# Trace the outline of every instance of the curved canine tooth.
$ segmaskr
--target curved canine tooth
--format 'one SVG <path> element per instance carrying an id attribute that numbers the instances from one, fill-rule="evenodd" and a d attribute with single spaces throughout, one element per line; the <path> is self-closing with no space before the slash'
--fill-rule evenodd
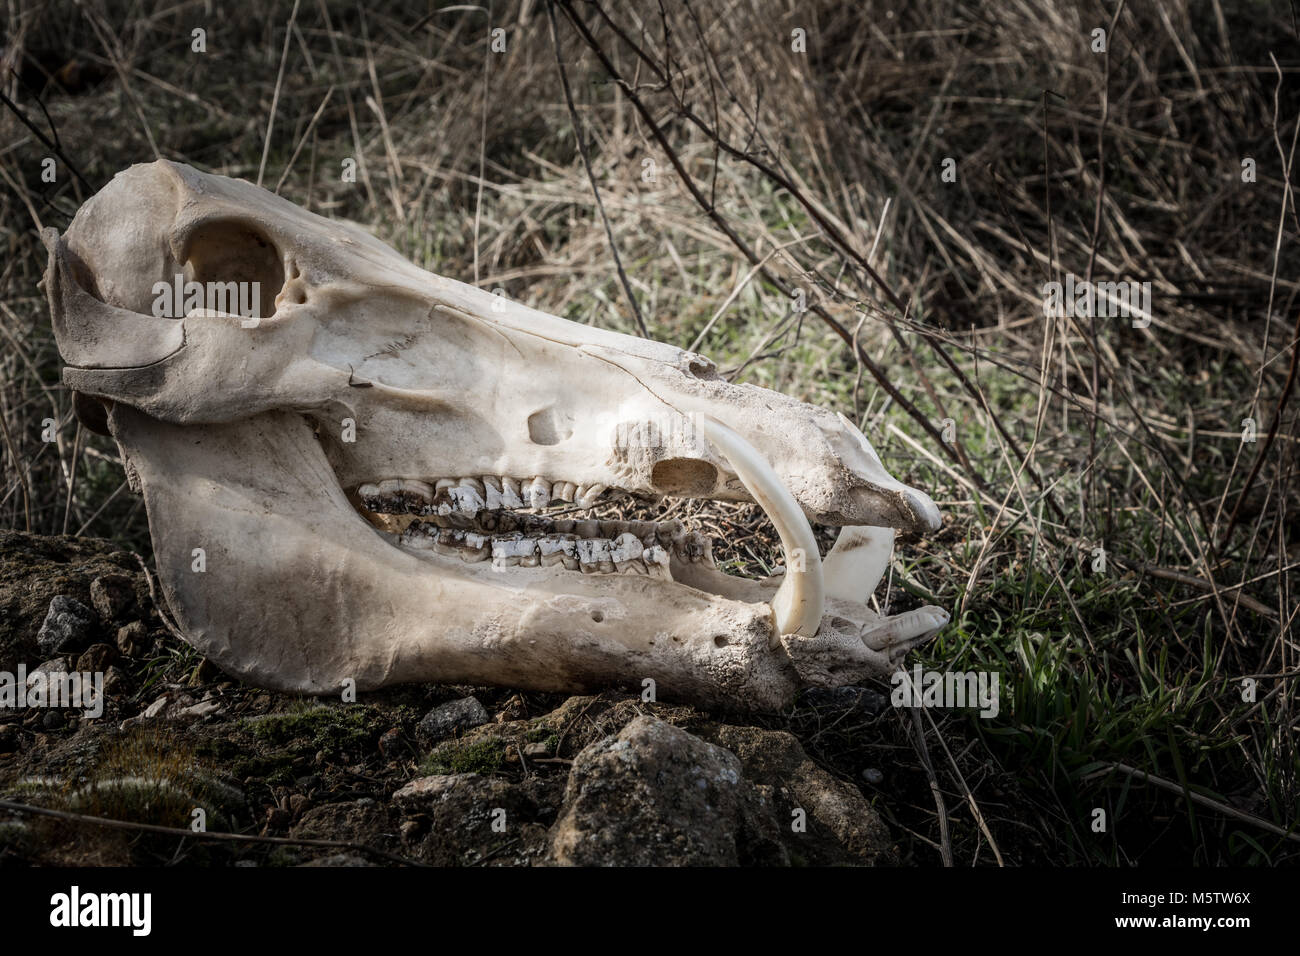
<path id="1" fill-rule="evenodd" d="M 893 527 L 849 526 L 841 529 L 834 546 L 823 561 L 823 571 L 826 593 L 830 596 L 859 603 L 865 603 L 874 592 L 890 561 L 895 535 Z"/>
<path id="2" fill-rule="evenodd" d="M 523 508 L 524 504 L 520 484 L 516 478 L 502 476 L 501 481 L 502 506 L 511 509 Z"/>
<path id="3" fill-rule="evenodd" d="M 618 572 L 639 572 L 644 573 L 645 564 L 640 560 L 644 549 L 640 540 L 630 533 L 625 532 L 612 541 L 611 557 Z"/>
<path id="4" fill-rule="evenodd" d="M 606 490 L 607 486 L 600 484 L 578 486 L 575 492 L 575 498 L 576 502 L 586 507 L 591 507 L 596 503 L 600 496 Z"/>
<path id="5" fill-rule="evenodd" d="M 539 476 L 532 479 L 524 490 L 524 498 L 530 508 L 543 508 L 549 505 L 551 497 L 551 484 Z"/>
<path id="6" fill-rule="evenodd" d="M 824 607 L 825 592 L 820 555 L 811 527 L 802 510 L 765 458 L 736 432 L 719 422 L 706 416 L 699 416 L 699 424 L 708 440 L 722 453 L 746 488 L 774 524 L 782 543 L 787 572 L 771 603 L 775 615 L 778 635 L 814 636 L 819 629 Z"/>

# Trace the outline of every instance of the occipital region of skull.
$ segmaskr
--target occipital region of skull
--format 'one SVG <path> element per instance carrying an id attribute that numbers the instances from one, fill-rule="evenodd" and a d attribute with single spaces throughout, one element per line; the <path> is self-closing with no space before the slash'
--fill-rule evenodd
<path id="1" fill-rule="evenodd" d="M 782 707 L 803 687 L 844 684 L 895 669 L 905 653 L 946 624 L 947 613 L 932 605 L 887 618 L 866 605 L 891 557 L 895 532 L 937 529 L 939 513 L 927 495 L 892 479 L 862 433 L 843 416 L 755 386 L 729 383 L 703 357 L 672 346 L 573 323 L 418 268 L 360 228 L 323 218 L 248 183 L 162 161 L 127 168 L 83 206 L 66 232 L 45 231 L 50 257 L 45 282 L 65 375 L 83 421 L 114 436 L 145 499 L 163 595 L 186 639 L 225 671 L 259 685 L 319 695 L 418 680 L 579 692 L 653 679 L 661 694 L 707 706 L 756 709 Z M 712 562 L 712 540 L 675 522 L 596 520 L 581 511 L 620 494 L 756 501 L 773 522 L 785 553 L 785 572 L 761 581 L 724 574 Z M 821 559 L 810 521 L 842 528 L 833 550 Z M 207 555 L 202 573 L 190 566 L 196 546 Z"/>

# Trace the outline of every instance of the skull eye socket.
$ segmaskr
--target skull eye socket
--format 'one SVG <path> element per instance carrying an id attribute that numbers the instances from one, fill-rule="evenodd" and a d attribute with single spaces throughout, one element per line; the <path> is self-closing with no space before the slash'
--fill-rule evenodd
<path id="1" fill-rule="evenodd" d="M 246 225 L 233 222 L 212 222 L 199 227 L 188 239 L 186 266 L 187 279 L 201 283 L 248 283 L 248 301 L 257 301 L 260 317 L 267 317 L 275 313 L 275 301 L 285 282 L 284 266 L 277 248 L 263 233 Z"/>

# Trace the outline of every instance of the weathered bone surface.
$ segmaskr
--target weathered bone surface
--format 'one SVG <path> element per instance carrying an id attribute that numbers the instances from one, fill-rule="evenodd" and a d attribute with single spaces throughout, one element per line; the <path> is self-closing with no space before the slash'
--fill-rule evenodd
<path id="1" fill-rule="evenodd" d="M 261 686 L 321 694 L 412 681 L 483 683 L 576 692 L 654 680 L 659 696 L 716 706 L 757 709 L 783 706 L 804 686 L 837 686 L 890 670 L 949 619 L 937 606 L 882 618 L 866 605 L 890 558 L 895 530 L 935 530 L 940 515 L 929 497 L 892 479 L 863 435 L 843 417 L 758 387 L 727 383 L 706 358 L 667 345 L 582 326 L 419 269 L 358 228 L 321 218 L 248 183 L 163 161 L 126 169 L 82 207 L 64 236 L 45 231 L 51 260 L 45 280 L 56 336 L 83 421 L 116 437 L 133 487 L 144 494 L 163 593 L 188 641 L 226 671 Z M 716 569 L 707 536 L 685 533 L 679 523 L 594 520 L 580 510 L 618 492 L 759 502 L 773 522 L 786 552 L 787 573 L 758 582 Z M 172 319 L 155 307 L 177 276 L 210 288 L 251 290 L 258 320 L 194 303 Z M 843 528 L 831 553 L 820 559 L 809 520 Z"/>

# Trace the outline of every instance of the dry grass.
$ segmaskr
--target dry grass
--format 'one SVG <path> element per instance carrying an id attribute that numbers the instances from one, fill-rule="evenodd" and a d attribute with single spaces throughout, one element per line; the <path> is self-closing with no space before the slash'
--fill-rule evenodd
<path id="1" fill-rule="evenodd" d="M 1002 673 L 1005 710 L 992 722 L 953 712 L 893 713 L 862 726 L 795 726 L 818 755 L 844 773 L 883 768 L 882 796 L 915 862 L 1278 862 L 1297 858 L 1288 832 L 1300 819 L 1296 726 L 1297 401 L 1290 394 L 1297 329 L 1297 217 L 1288 177 L 1298 126 L 1295 25 L 1273 8 L 1170 1 L 1061 7 L 1045 0 L 947 0 L 921 5 L 743 0 L 557 4 L 555 30 L 609 233 L 578 150 L 544 3 L 494 3 L 493 12 L 304 0 L 269 4 L 266 20 L 216 21 L 201 3 L 39 5 L 6 14 L 2 88 L 43 131 L 42 97 L 65 155 L 93 187 L 127 164 L 163 156 L 264 183 L 316 212 L 363 222 L 418 263 L 572 319 L 636 334 L 636 321 L 614 263 L 610 235 L 651 336 L 712 355 L 731 375 L 842 410 L 860 422 L 894 473 L 932 491 L 948 516 L 943 533 L 905 549 L 881 598 L 931 595 L 957 612 L 927 663 Z M 103 535 L 148 550 L 143 509 L 124 489 L 113 445 L 78 431 L 37 284 L 45 263 L 33 223 L 63 227 L 88 192 L 63 163 L 53 187 L 39 178 L 48 147 L 10 115 L 0 115 L 0 319 L 1 523 L 10 527 Z M 1040 285 L 1062 275 L 1151 282 L 1154 322 L 1142 330 L 1121 319 L 1044 319 Z M 767 554 L 750 515 L 715 511 L 707 520 L 732 522 L 735 561 L 761 565 Z M 1089 31 L 1113 24 L 1107 56 L 1091 52 Z M 506 52 L 490 53 L 488 25 L 505 29 Z M 194 27 L 207 29 L 207 54 L 189 52 Z M 340 181 L 343 158 L 357 160 L 357 183 Z M 805 289 L 810 312 L 791 311 L 793 288 Z M 1243 702 L 1240 683 L 1258 679 L 1256 703 Z M 40 440 L 45 417 L 57 422 L 57 443 Z M 943 158 L 957 161 L 957 182 L 941 180 Z M 1244 418 L 1257 422 L 1258 442 L 1241 441 Z M 806 54 L 790 50 L 793 29 L 806 31 Z M 1110 816 L 1104 834 L 1090 828 L 1097 807 Z M 1256 160 L 1256 182 L 1241 182 L 1245 157 Z"/>

